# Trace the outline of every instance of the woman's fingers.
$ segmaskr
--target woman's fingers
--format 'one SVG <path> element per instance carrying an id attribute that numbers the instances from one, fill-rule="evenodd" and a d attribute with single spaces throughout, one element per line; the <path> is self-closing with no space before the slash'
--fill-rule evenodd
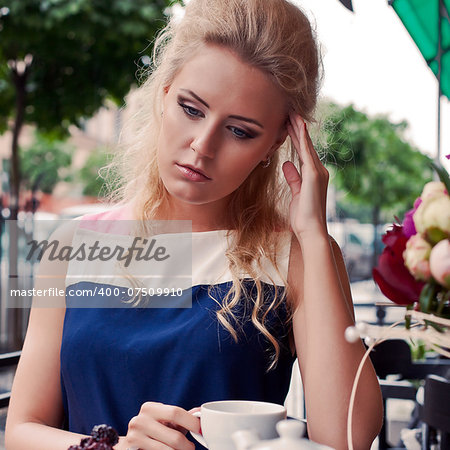
<path id="1" fill-rule="evenodd" d="M 294 132 L 294 137 L 291 135 L 295 147 L 300 158 L 302 163 L 307 163 L 313 164 L 316 169 L 320 171 L 322 164 L 315 150 L 308 132 L 304 120 L 299 116 L 294 116 L 291 112 L 290 116 L 290 120 L 292 125 L 291 128 Z"/>
<path id="2" fill-rule="evenodd" d="M 287 161 L 283 164 L 282 168 L 285 178 L 291 190 L 292 196 L 294 196 L 300 192 L 301 186 L 301 177 L 298 171 L 293 163 L 289 161 Z"/>
<path id="3" fill-rule="evenodd" d="M 182 450 L 195 450 L 195 445 L 187 439 L 184 434 L 163 424 L 156 421 L 153 421 L 146 424 L 145 427 L 140 427 L 133 430 L 130 430 L 126 437 L 129 448 L 138 448 L 144 450 L 156 449 L 167 450 L 171 449 Z"/>
<path id="4" fill-rule="evenodd" d="M 192 442 L 188 441 L 183 433 L 173 428 L 169 424 L 162 422 L 154 421 L 149 424 L 149 428 L 151 439 L 155 440 L 168 446 L 173 449 L 180 450 L 193 450 L 195 446 Z"/>
<path id="5" fill-rule="evenodd" d="M 325 221 L 326 213 L 326 195 L 329 175 L 327 170 L 321 162 L 315 150 L 304 121 L 298 114 L 291 113 L 289 117 L 288 131 L 299 158 L 300 164 L 300 174 L 292 162 L 285 162 L 283 166 L 284 175 L 290 187 L 293 196 L 297 195 L 297 201 L 291 203 L 291 223 L 292 227 L 300 232 L 310 226 L 315 226 L 318 220 L 322 223 Z"/>
<path id="6" fill-rule="evenodd" d="M 297 148 L 297 152 L 303 164 L 312 164 L 315 162 L 312 158 L 311 151 L 308 140 L 306 134 L 307 134 L 306 125 L 304 121 L 299 116 L 295 117 L 292 113 L 290 119 L 295 135 L 294 144 Z"/>
<path id="7" fill-rule="evenodd" d="M 126 438 L 128 443 L 133 447 L 145 449 L 161 448 L 165 450 L 166 448 L 184 450 L 192 450 L 195 448 L 194 444 L 187 439 L 185 435 L 188 429 L 195 432 L 200 432 L 200 423 L 199 418 L 194 416 L 189 412 L 180 407 L 152 402 L 147 402 L 142 405 L 139 414 L 130 421 Z"/>
<path id="8" fill-rule="evenodd" d="M 176 425 L 195 432 L 198 432 L 200 428 L 200 423 L 199 418 L 193 415 L 181 407 L 163 404 L 145 403 L 142 408 L 148 408 L 152 416 L 155 420 L 162 421 Z"/>
<path id="9" fill-rule="evenodd" d="M 154 427 L 155 422 L 151 420 L 143 420 L 143 417 L 140 415 L 135 417 L 129 422 L 127 434 L 125 438 L 127 448 L 133 449 L 148 450 L 158 449 L 163 450 L 168 450 L 174 448 L 169 445 L 156 439 Z"/>
<path id="10" fill-rule="evenodd" d="M 199 412 L 201 411 L 201 407 L 199 406 L 200 407 L 195 407 L 189 410 L 188 412 L 191 414 L 196 413 L 194 412 Z"/>
<path id="11" fill-rule="evenodd" d="M 308 145 L 311 150 L 311 154 L 313 159 L 316 164 L 316 167 L 319 168 L 323 166 L 322 162 L 321 162 L 318 154 L 316 150 L 315 149 L 308 131 L 307 130 L 306 126 L 305 128 L 306 133 L 306 137 L 308 144 Z"/>
<path id="12" fill-rule="evenodd" d="M 300 161 L 300 168 L 302 163 L 300 152 L 299 154 L 300 143 L 299 136 L 295 130 L 294 130 L 293 126 L 289 123 L 287 127 L 288 132 L 290 136 L 295 149 L 296 149 L 297 154 L 299 155 Z"/>

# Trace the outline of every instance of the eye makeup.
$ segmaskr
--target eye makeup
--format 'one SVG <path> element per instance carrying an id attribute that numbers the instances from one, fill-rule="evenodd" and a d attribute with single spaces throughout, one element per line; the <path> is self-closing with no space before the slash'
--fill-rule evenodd
<path id="1" fill-rule="evenodd" d="M 184 112 L 187 116 L 193 120 L 204 117 L 204 114 L 198 109 L 188 104 L 191 100 L 179 95 L 177 98 L 177 102 L 179 106 Z M 226 127 L 232 132 L 233 137 L 239 140 L 252 139 L 260 135 L 259 133 L 240 127 L 230 125 Z"/>

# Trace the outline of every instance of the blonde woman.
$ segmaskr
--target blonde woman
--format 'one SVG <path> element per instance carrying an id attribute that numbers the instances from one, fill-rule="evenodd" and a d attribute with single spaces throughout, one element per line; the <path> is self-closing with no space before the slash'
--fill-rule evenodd
<path id="1" fill-rule="evenodd" d="M 292 365 L 297 356 L 304 386 L 309 437 L 337 449 L 347 449 L 346 424 L 352 382 L 364 351 L 362 343 L 347 343 L 343 331 L 355 322 L 348 280 L 339 246 L 328 236 L 325 211 L 328 174 L 312 146 L 307 124 L 312 122 L 319 86 L 320 58 L 313 30 L 302 11 L 285 0 L 191 0 L 181 21 L 169 23 L 155 43 L 154 64 L 148 78 L 138 92 L 140 106 L 132 121 L 124 151 L 116 165 L 124 182 L 116 194 L 121 208 L 89 219 L 192 220 L 192 308 L 70 308 L 71 297 L 66 295 L 67 308 L 33 308 L 23 352 L 16 374 L 7 423 L 6 441 L 8 449 L 61 450 L 77 443 L 95 424 L 106 423 L 116 428 L 121 436 L 116 449 L 194 449 L 195 445 L 188 431 L 199 432 L 199 420 L 191 412 L 205 401 L 228 399 L 260 400 L 283 403 L 288 390 Z M 382 412 L 380 390 L 372 366 L 365 365 L 356 397 L 353 420 L 353 446 L 358 449 L 368 449 L 380 428 Z M 71 271 L 71 264 L 58 265 L 59 288 L 71 286 L 64 279 Z M 72 243 L 72 233 L 66 230 L 55 233 L 59 241 Z M 37 281 L 39 288 L 49 281 Z M 174 232 L 167 239 L 178 239 Z"/>

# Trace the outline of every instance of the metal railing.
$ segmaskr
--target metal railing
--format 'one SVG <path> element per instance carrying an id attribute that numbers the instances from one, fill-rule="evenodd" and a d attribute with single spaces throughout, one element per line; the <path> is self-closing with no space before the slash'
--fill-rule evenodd
<path id="1" fill-rule="evenodd" d="M 0 355 L 0 368 L 16 366 L 19 360 L 22 351 L 15 351 L 7 353 Z M 9 404 L 11 393 L 10 391 L 6 392 L 0 393 L 0 408 L 6 408 Z"/>
<path id="2" fill-rule="evenodd" d="M 373 308 L 375 309 L 376 321 L 372 323 L 379 326 L 388 325 L 392 325 L 393 322 L 388 322 L 384 319 L 386 319 L 386 306 L 382 305 L 378 305 L 375 303 L 360 303 L 358 302 L 353 304 L 353 305 L 356 311 L 357 308 Z"/>

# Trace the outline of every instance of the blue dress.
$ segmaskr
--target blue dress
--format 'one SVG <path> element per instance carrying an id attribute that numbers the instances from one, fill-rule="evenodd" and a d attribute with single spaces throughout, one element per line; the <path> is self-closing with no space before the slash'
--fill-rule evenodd
<path id="1" fill-rule="evenodd" d="M 134 289 L 117 269 L 117 261 L 70 261 L 66 281 L 66 308 L 61 349 L 61 383 L 66 429 L 88 435 L 95 424 L 105 423 L 111 425 L 122 435 L 126 434 L 129 420 L 139 412 L 142 403 L 149 401 L 179 406 L 187 410 L 209 401 L 231 399 L 259 400 L 283 404 L 288 391 L 292 367 L 295 357 L 289 349 L 288 329 L 285 324 L 287 312 L 283 305 L 268 316 L 266 325 L 280 343 L 281 351 L 276 368 L 268 371 L 272 347 L 267 340 L 253 325 L 244 299 L 237 313 L 244 323 L 237 344 L 218 321 L 215 314 L 219 306 L 208 294 L 208 286 L 214 286 L 213 296 L 217 299 L 223 298 L 232 284 L 225 253 L 229 238 L 226 230 L 188 233 L 172 233 L 156 236 L 170 252 L 184 254 L 187 276 L 175 279 L 172 265 L 165 261 L 139 261 L 148 273 L 159 271 L 156 277 L 142 278 L 145 284 L 149 278 L 153 286 L 169 281 L 171 288 L 177 287 L 178 295 L 171 298 L 156 295 L 137 306 L 124 305 L 124 295 Z M 95 226 L 103 220 L 112 225 L 120 213 L 113 211 L 84 217 L 74 237 L 72 248 L 97 241 L 126 247 L 126 236 L 112 227 Z M 280 236 L 281 251 L 277 260 L 282 273 L 287 276 L 291 235 L 284 231 Z M 268 264 L 267 269 L 279 291 L 285 289 L 282 280 Z M 273 297 L 274 285 L 262 277 L 266 296 Z M 255 282 L 247 277 L 245 284 L 250 295 Z M 191 247 L 192 259 L 187 253 Z"/>

